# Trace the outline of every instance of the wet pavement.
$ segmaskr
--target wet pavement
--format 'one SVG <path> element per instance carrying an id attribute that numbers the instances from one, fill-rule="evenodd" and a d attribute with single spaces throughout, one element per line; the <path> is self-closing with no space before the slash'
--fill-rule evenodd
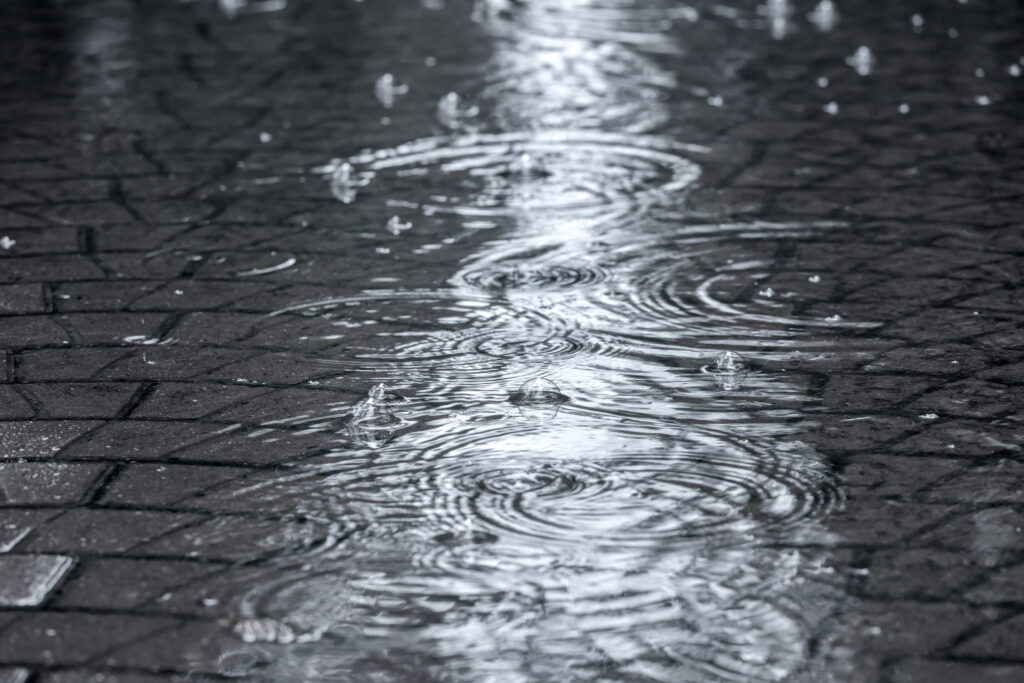
<path id="1" fill-rule="evenodd" d="M 0 682 L 301 681 L 1015 681 L 1024 679 L 1024 431 L 1024 255 L 1021 6 L 975 0 L 860 2 L 605 0 L 242 0 L 49 2 L 16 0 L 0 4 L 0 578 Z"/>

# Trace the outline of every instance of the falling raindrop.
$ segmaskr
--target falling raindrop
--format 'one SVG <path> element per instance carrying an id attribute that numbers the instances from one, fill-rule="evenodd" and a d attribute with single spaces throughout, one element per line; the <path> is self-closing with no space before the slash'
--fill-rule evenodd
<path id="1" fill-rule="evenodd" d="M 870 75 L 874 68 L 876 60 L 871 50 L 866 46 L 860 46 L 853 55 L 846 58 L 846 63 L 853 68 L 859 75 L 864 76 Z"/>
<path id="2" fill-rule="evenodd" d="M 413 224 L 410 222 L 404 222 L 397 216 L 392 216 L 388 221 L 386 225 L 386 230 L 393 235 L 397 236 L 402 232 L 411 228 Z"/>
<path id="3" fill-rule="evenodd" d="M 816 6 L 812 12 L 808 14 L 808 20 L 813 24 L 821 31 L 826 32 L 830 31 L 837 25 L 839 18 L 839 14 L 837 8 L 832 0 L 822 0 Z"/>
<path id="4" fill-rule="evenodd" d="M 394 104 L 396 96 L 408 93 L 409 85 L 396 83 L 394 76 L 390 73 L 385 73 L 376 80 L 375 85 L 375 96 L 385 108 L 391 108 Z"/>

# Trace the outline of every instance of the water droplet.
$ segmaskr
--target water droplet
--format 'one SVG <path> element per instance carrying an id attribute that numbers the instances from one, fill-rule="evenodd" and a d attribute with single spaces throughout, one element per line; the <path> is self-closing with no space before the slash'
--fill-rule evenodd
<path id="1" fill-rule="evenodd" d="M 388 405 L 389 392 L 384 384 L 377 384 L 369 392 L 367 398 L 357 404 L 352 411 L 352 422 L 361 427 L 370 429 L 383 427 L 390 428 L 396 426 L 400 421 L 393 413 Z"/>
<path id="2" fill-rule="evenodd" d="M 921 419 L 930 420 L 934 420 L 938 418 L 938 415 L 934 413 L 927 413 L 919 416 Z"/>
<path id="3" fill-rule="evenodd" d="M 727 374 L 735 374 L 747 372 L 749 369 L 749 364 L 745 357 L 738 353 L 733 351 L 723 351 L 717 355 L 709 368 L 709 372 Z"/>
<path id="4" fill-rule="evenodd" d="M 11 249 L 16 243 L 16 240 L 12 239 L 8 236 L 3 236 L 0 240 L 0 248 L 7 250 Z"/>
<path id="5" fill-rule="evenodd" d="M 715 95 L 707 98 L 707 101 L 710 106 L 717 107 L 724 107 L 724 99 L 720 96 Z"/>
<path id="6" fill-rule="evenodd" d="M 829 78 L 824 76 L 816 78 L 816 83 L 819 88 L 825 88 L 829 86 L 830 82 Z"/>
<path id="7" fill-rule="evenodd" d="M 457 129 L 463 127 L 465 120 L 475 118 L 479 113 L 478 107 L 471 105 L 463 105 L 460 96 L 454 92 L 450 92 L 442 97 L 438 104 L 437 111 L 437 116 L 440 122 L 447 127 L 453 129 Z"/>
<path id="8" fill-rule="evenodd" d="M 822 280 L 821 279 L 819 275 L 812 275 L 808 277 L 808 281 L 812 283 L 818 283 Z"/>
<path id="9" fill-rule="evenodd" d="M 1021 67 L 1016 64 L 1011 64 L 1007 70 L 1009 74 L 1014 77 L 1020 77 L 1022 72 Z"/>
<path id="10" fill-rule="evenodd" d="M 353 176 L 353 168 L 348 162 L 344 162 L 333 171 L 330 185 L 332 194 L 340 201 L 346 204 L 350 203 L 356 198 L 358 184 Z"/>
<path id="11" fill-rule="evenodd" d="M 959 30 L 954 27 L 948 28 L 947 34 L 951 39 L 955 39 L 959 37 Z"/>
<path id="12" fill-rule="evenodd" d="M 552 381 L 543 377 L 536 377 L 525 382 L 510 397 L 511 402 L 519 406 L 540 405 L 555 405 L 564 403 L 568 401 L 568 397 L 562 394 L 558 386 Z"/>
<path id="13" fill-rule="evenodd" d="M 386 225 L 386 230 L 390 233 L 396 236 L 402 232 L 410 229 L 414 225 L 410 222 L 404 222 L 397 216 L 393 216 L 388 221 Z"/>
<path id="14" fill-rule="evenodd" d="M 898 108 L 899 113 L 901 114 L 905 114 L 909 113 L 910 109 L 909 105 L 905 103 L 901 103 Z"/>
<path id="15" fill-rule="evenodd" d="M 821 0 L 815 7 L 813 11 L 808 14 L 808 20 L 813 24 L 821 31 L 826 32 L 831 31 L 837 24 L 840 17 L 833 0 Z"/>
<path id="16" fill-rule="evenodd" d="M 841 316 L 838 314 L 833 314 L 833 315 L 826 317 L 825 320 L 829 322 L 838 322 L 842 320 Z"/>
<path id="17" fill-rule="evenodd" d="M 823 111 L 828 114 L 834 116 L 839 112 L 839 107 L 838 103 L 834 101 L 831 101 L 823 106 Z"/>
<path id="18" fill-rule="evenodd" d="M 259 133 L 259 141 L 264 144 L 268 143 L 273 140 L 273 135 L 268 132 L 264 131 Z"/>
<path id="19" fill-rule="evenodd" d="M 773 298 L 775 291 L 770 287 L 764 289 L 759 291 L 759 295 L 766 298 Z"/>
<path id="20" fill-rule="evenodd" d="M 846 63 L 854 69 L 860 76 L 867 76 L 873 71 L 876 60 L 871 50 L 866 46 L 860 46 L 853 55 L 846 58 Z"/>
<path id="21" fill-rule="evenodd" d="M 385 73 L 376 80 L 374 88 L 375 96 L 385 108 L 391 108 L 394 104 L 396 96 L 404 94 L 408 92 L 408 85 L 397 83 L 394 77 L 391 73 Z"/>
<path id="22" fill-rule="evenodd" d="M 980 106 L 987 106 L 991 104 L 991 100 L 988 96 L 984 95 L 979 95 L 974 98 L 975 103 Z"/>
<path id="23" fill-rule="evenodd" d="M 975 69 L 974 74 L 977 78 L 984 78 L 985 76 L 985 72 L 983 68 L 979 67 Z"/>
<path id="24" fill-rule="evenodd" d="M 916 32 L 920 33 L 925 23 L 923 16 L 915 12 L 911 17 L 910 21 Z"/>
<path id="25" fill-rule="evenodd" d="M 436 66 L 437 62 L 436 58 L 432 56 L 427 56 L 424 60 L 424 64 L 428 67 L 432 67 Z"/>

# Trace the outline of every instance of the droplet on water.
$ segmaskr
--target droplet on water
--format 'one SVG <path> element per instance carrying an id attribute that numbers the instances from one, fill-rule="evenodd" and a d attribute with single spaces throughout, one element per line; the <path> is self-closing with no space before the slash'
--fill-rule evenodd
<path id="1" fill-rule="evenodd" d="M 838 22 L 839 18 L 839 14 L 832 0 L 822 0 L 816 6 L 812 12 L 808 14 L 808 20 L 817 27 L 820 31 L 827 32 L 832 30 Z"/>
<path id="2" fill-rule="evenodd" d="M 454 92 L 450 92 L 442 97 L 437 106 L 437 116 L 440 122 L 448 128 L 455 129 L 461 128 L 466 120 L 477 116 L 480 113 L 478 107 L 472 105 L 464 106 L 460 96 Z"/>
<path id="3" fill-rule="evenodd" d="M 860 46 L 853 55 L 846 58 L 846 63 L 853 68 L 859 75 L 864 76 L 871 74 L 875 65 L 876 60 L 871 50 L 866 46 Z"/>
<path id="4" fill-rule="evenodd" d="M 394 216 L 389 219 L 386 225 L 386 230 L 396 236 L 402 232 L 411 228 L 413 224 L 410 222 L 403 222 L 398 216 Z"/>
<path id="5" fill-rule="evenodd" d="M 357 404 L 352 411 L 352 422 L 360 427 L 369 428 L 392 427 L 401 421 L 393 413 L 388 405 L 389 393 L 384 384 L 378 384 L 371 389 L 367 398 Z"/>
<path id="6" fill-rule="evenodd" d="M 510 397 L 511 402 L 519 406 L 542 405 L 555 405 L 567 402 L 569 398 L 561 392 L 558 386 L 552 381 L 543 377 L 536 377 L 525 382 Z"/>
<path id="7" fill-rule="evenodd" d="M 391 73 L 385 73 L 376 80 L 374 89 L 376 97 L 385 108 L 391 108 L 394 104 L 396 95 L 402 95 L 407 93 L 409 88 L 407 84 L 398 84 Z"/>
<path id="8" fill-rule="evenodd" d="M 723 351 L 717 355 L 709 369 L 712 373 L 729 374 L 736 374 L 748 372 L 750 366 L 746 358 L 737 352 L 731 351 Z"/>
<path id="9" fill-rule="evenodd" d="M 347 162 L 343 162 L 333 172 L 330 185 L 332 194 L 340 201 L 346 204 L 351 203 L 355 198 L 357 194 L 357 183 L 353 175 L 352 165 Z"/>

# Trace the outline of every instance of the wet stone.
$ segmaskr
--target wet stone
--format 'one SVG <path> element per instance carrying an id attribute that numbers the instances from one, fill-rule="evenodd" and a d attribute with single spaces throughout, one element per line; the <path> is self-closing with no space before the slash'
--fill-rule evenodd
<path id="1" fill-rule="evenodd" d="M 21 505 L 63 505 L 80 502 L 106 469 L 105 465 L 95 464 L 36 462 L 0 462 L 0 506 Z"/>
<path id="2" fill-rule="evenodd" d="M 993 663 L 932 659 L 913 659 L 896 664 L 891 675 L 893 683 L 917 683 L 921 681 L 942 681 L 946 683 L 1012 683 L 1024 679 L 1024 664 L 1008 663 Z"/>
<path id="3" fill-rule="evenodd" d="M 40 313 L 46 310 L 42 287 L 38 284 L 30 285 L 16 284 L 18 285 L 0 285 L 0 316 L 7 314 Z"/>
<path id="4" fill-rule="evenodd" d="M 178 528 L 203 519 L 200 515 L 152 511 L 85 509 L 75 509 L 67 512 L 39 528 L 19 546 L 19 550 L 42 552 L 92 553 L 122 553 L 138 545 L 162 536 Z M 110 529 L 117 529 L 117 534 L 111 534 Z"/>
<path id="5" fill-rule="evenodd" d="M 0 661 L 19 661 L 33 665 L 79 665 L 89 661 L 98 655 L 120 645 L 143 639 L 148 635 L 172 625 L 174 621 L 167 619 L 120 614 L 102 615 L 74 613 L 59 613 L 38 612 L 29 615 L 4 631 L 4 638 L 0 640 Z"/>
<path id="6" fill-rule="evenodd" d="M 108 487 L 99 503 L 109 505 L 141 507 L 150 506 L 170 506 L 181 500 L 200 497 L 204 491 L 246 474 L 250 470 L 233 467 L 214 467 L 191 464 L 129 464 Z"/>
<path id="7" fill-rule="evenodd" d="M 52 599 L 52 606 L 61 608 L 102 609 L 126 610 L 155 601 L 161 596 L 181 586 L 186 585 L 200 578 L 222 570 L 220 565 L 169 559 L 150 560 L 113 558 L 99 558 L 82 561 L 72 578 L 66 582 Z"/>
<path id="8" fill-rule="evenodd" d="M 0 585 L 0 607 L 27 607 L 40 605 L 60 582 L 71 568 L 73 561 L 71 557 L 56 555 L 26 555 L 6 554 L 0 556 L 0 576 L 4 577 Z"/>

